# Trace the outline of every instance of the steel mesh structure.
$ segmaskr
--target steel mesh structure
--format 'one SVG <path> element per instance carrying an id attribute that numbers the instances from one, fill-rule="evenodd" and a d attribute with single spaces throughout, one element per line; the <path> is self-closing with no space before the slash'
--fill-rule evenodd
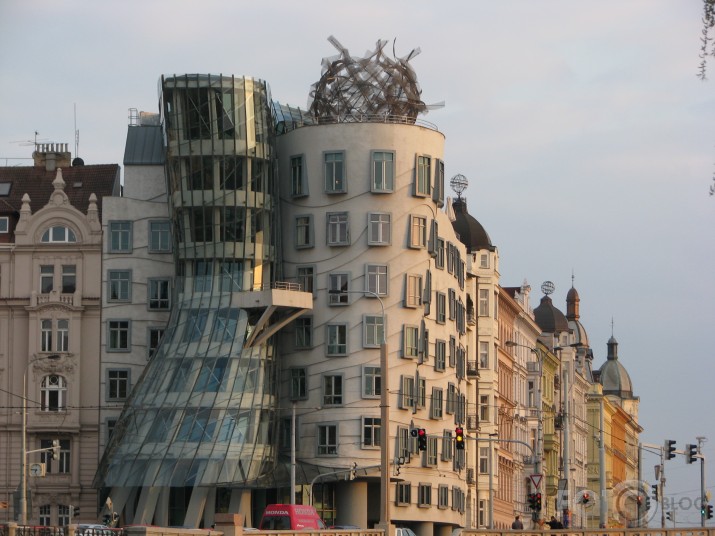
<path id="1" fill-rule="evenodd" d="M 404 57 L 389 57 L 385 51 L 388 41 L 379 39 L 373 52 L 367 52 L 365 57 L 361 58 L 351 56 L 348 50 L 339 43 L 332 35 L 328 40 L 341 53 L 337 56 L 323 59 L 321 79 L 312 85 L 310 94 L 309 107 L 310 114 L 320 122 L 334 121 L 339 122 L 360 121 L 362 116 L 394 116 L 410 118 L 414 123 L 419 113 L 426 113 L 427 107 L 421 99 L 421 92 L 415 72 L 409 64 L 410 60 L 419 54 L 420 49 L 414 49 Z"/>

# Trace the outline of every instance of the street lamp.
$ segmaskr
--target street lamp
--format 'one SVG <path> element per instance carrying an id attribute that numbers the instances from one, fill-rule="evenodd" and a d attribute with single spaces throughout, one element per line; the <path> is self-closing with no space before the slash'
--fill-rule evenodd
<path id="1" fill-rule="evenodd" d="M 513 341 L 507 340 L 505 343 L 506 347 L 522 347 L 527 349 L 534 353 L 537 357 L 538 369 L 537 398 L 536 402 L 537 408 L 537 431 L 535 455 L 534 466 L 534 474 L 541 474 L 541 459 L 543 454 L 542 450 L 543 444 L 543 419 L 542 396 L 543 368 L 543 362 L 544 356 L 543 352 L 540 348 L 523 345 Z"/>
<path id="2" fill-rule="evenodd" d="M 391 522 L 389 496 L 389 428 L 390 422 L 388 390 L 389 384 L 388 352 L 386 334 L 386 320 L 384 302 L 376 292 L 368 290 L 350 290 L 330 289 L 328 294 L 344 294 L 351 293 L 369 295 L 377 299 L 380 304 L 382 315 L 382 339 L 380 347 L 381 391 L 380 403 L 381 413 L 381 426 L 380 449 L 381 453 L 380 476 L 380 518 L 378 526 L 384 529 L 387 536 L 391 533 L 389 529 Z"/>
<path id="3" fill-rule="evenodd" d="M 36 357 L 28 362 L 24 370 L 23 377 L 23 393 L 22 397 L 23 403 L 22 417 L 21 458 L 20 501 L 20 517 L 19 521 L 21 525 L 27 525 L 27 414 L 28 410 L 27 403 L 27 376 L 30 365 L 42 359 L 49 359 L 55 361 L 60 359 L 60 356 L 56 354 L 50 355 L 43 355 Z"/>

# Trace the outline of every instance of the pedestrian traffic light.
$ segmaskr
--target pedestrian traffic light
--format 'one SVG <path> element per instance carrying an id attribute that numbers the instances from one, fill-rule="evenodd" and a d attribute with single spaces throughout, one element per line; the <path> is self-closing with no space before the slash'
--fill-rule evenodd
<path id="1" fill-rule="evenodd" d="M 427 436 L 426 431 L 424 428 L 420 428 L 417 430 L 418 444 L 418 449 L 421 451 L 426 451 L 427 449 Z"/>
<path id="2" fill-rule="evenodd" d="M 713 506 L 709 504 L 706 507 L 707 514 L 706 517 L 708 519 L 712 519 L 713 517 Z"/>
<path id="3" fill-rule="evenodd" d="M 582 495 L 581 501 L 583 505 L 588 505 L 590 502 L 591 498 L 589 493 L 588 492 L 584 492 Z"/>
<path id="4" fill-rule="evenodd" d="M 541 511 L 542 507 L 542 497 L 541 493 L 536 493 L 535 496 L 535 504 L 534 509 L 537 511 Z"/>
<path id="5" fill-rule="evenodd" d="M 652 486 L 652 496 L 653 500 L 657 502 L 659 498 L 658 490 L 658 486 L 659 485 L 655 484 L 653 485 Z"/>
<path id="6" fill-rule="evenodd" d="M 675 452 L 676 448 L 675 445 L 676 441 L 672 440 L 666 440 L 665 443 L 665 449 L 666 459 L 671 459 L 675 458 Z"/>
<path id="7" fill-rule="evenodd" d="M 464 450 L 465 446 L 465 441 L 464 432 L 462 427 L 457 427 L 455 430 L 455 446 L 457 450 Z"/>
<path id="8" fill-rule="evenodd" d="M 60 442 L 58 439 L 54 439 L 52 443 L 52 458 L 53 460 L 57 460 L 59 459 L 60 451 Z"/>
<path id="9" fill-rule="evenodd" d="M 697 458 L 697 445 L 692 444 L 688 444 L 685 446 L 686 460 L 686 464 L 691 464 L 695 462 Z"/>

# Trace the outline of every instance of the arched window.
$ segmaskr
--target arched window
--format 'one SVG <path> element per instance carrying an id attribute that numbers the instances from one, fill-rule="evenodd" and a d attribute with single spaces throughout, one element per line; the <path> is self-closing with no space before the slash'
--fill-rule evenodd
<path id="1" fill-rule="evenodd" d="M 42 378 L 41 391 L 41 411 L 51 412 L 64 411 L 66 402 L 66 380 L 61 376 L 52 374 Z"/>
<path id="2" fill-rule="evenodd" d="M 48 243 L 65 243 L 76 242 L 76 237 L 74 231 L 64 226 L 53 226 L 45 231 L 41 239 L 41 242 Z"/>

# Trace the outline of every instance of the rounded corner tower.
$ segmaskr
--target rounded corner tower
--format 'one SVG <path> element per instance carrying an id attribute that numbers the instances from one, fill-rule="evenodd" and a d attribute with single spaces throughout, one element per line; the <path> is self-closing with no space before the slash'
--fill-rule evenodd
<path id="1" fill-rule="evenodd" d="M 131 522 L 189 526 L 211 525 L 214 509 L 205 505 L 225 501 L 238 504 L 242 490 L 272 482 L 276 478 L 277 446 L 276 332 L 282 325 L 275 317 L 312 308 L 312 297 L 291 284 L 279 282 L 280 250 L 277 229 L 276 177 L 269 89 L 264 81 L 230 76 L 194 74 L 160 78 L 160 101 L 166 153 L 165 171 L 172 223 L 175 271 L 171 316 L 162 340 L 124 408 L 98 471 L 95 484 L 110 490 L 115 510 Z"/>

